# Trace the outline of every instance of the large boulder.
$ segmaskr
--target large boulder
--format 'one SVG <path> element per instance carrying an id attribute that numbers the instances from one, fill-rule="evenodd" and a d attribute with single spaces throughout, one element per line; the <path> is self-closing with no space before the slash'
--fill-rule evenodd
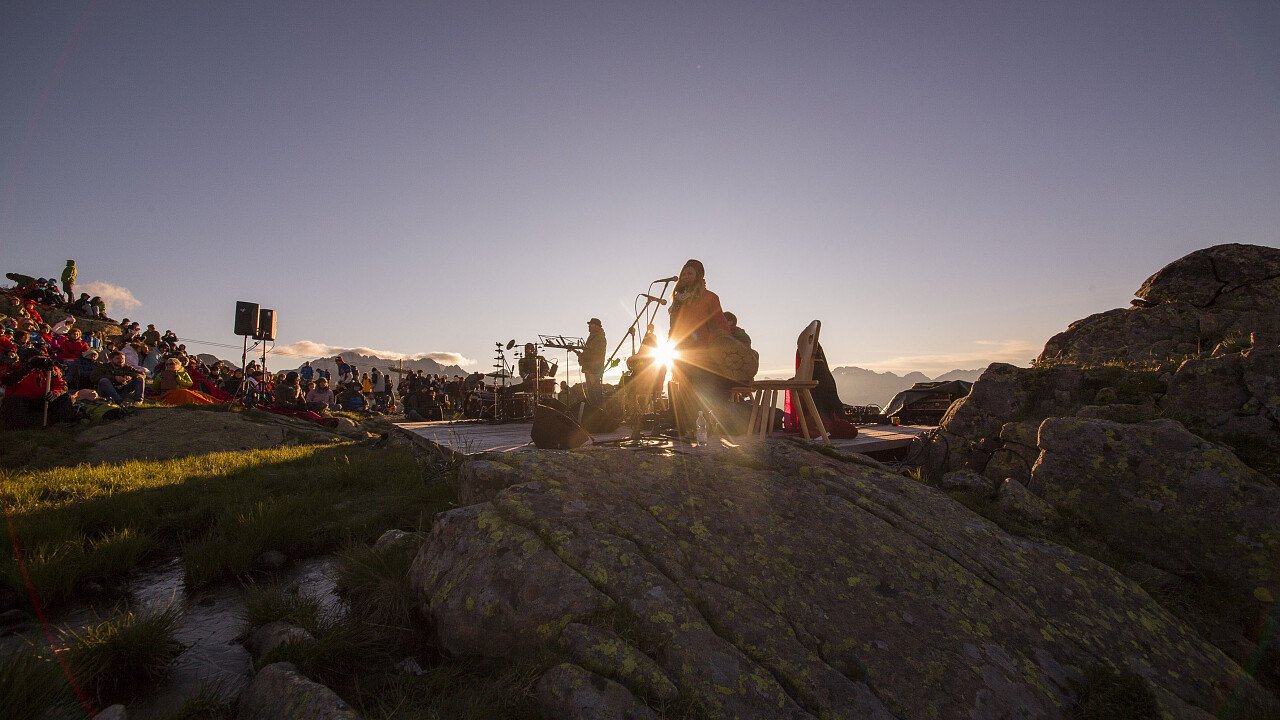
<path id="1" fill-rule="evenodd" d="M 1098 669 L 1138 674 L 1169 718 L 1206 718 L 1230 698 L 1264 715 L 1280 713 L 1280 704 L 1237 664 L 1154 601 L 1138 585 L 1105 565 L 1065 547 L 1011 536 L 929 485 L 863 464 L 847 462 L 776 439 L 749 450 L 693 455 L 657 455 L 618 449 L 507 454 L 501 472 L 484 474 L 486 501 L 444 514 L 416 558 L 410 577 L 441 645 L 453 652 L 506 657 L 552 653 L 572 663 L 543 682 L 544 703 L 571 696 L 562 688 L 594 688 L 579 703 L 600 717 L 644 716 L 635 705 L 669 694 L 668 680 L 698 716 L 760 718 L 1069 717 L 1081 678 Z M 620 644 L 591 654 L 583 649 L 594 644 Z M 498 489 L 494 475 L 505 476 L 510 484 Z"/>
<path id="2" fill-rule="evenodd" d="M 1271 609 L 1265 598 L 1280 597 L 1280 488 L 1242 463 L 1229 450 L 1205 441 L 1170 419 L 1131 425 L 1081 418 L 1049 418 L 1041 426 L 1039 436 L 1040 455 L 1028 488 L 1060 511 L 1069 514 L 1118 554 L 1176 575 L 1198 578 L 1204 585 L 1216 588 L 1221 600 L 1240 611 L 1241 616 L 1256 615 Z"/>
<path id="3" fill-rule="evenodd" d="M 1048 340 L 1037 364 L 1072 363 L 1090 366 L 1114 363 L 1138 367 L 1174 367 L 1187 357 L 1210 353 L 1220 346 L 1248 346 L 1251 335 L 1258 334 L 1272 346 L 1280 335 L 1280 249 L 1256 245 L 1224 244 L 1197 251 L 1173 262 L 1146 280 L 1137 292 L 1133 307 L 1100 313 L 1072 324 L 1067 330 Z"/>

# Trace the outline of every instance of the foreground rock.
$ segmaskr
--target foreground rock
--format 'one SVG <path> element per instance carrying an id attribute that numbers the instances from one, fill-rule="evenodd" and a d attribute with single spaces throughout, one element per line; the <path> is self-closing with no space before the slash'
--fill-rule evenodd
<path id="1" fill-rule="evenodd" d="M 282 662 L 269 665 L 258 672 L 253 681 L 239 700 L 238 720 L 357 720 L 359 716 L 331 690 L 302 676 L 291 663 Z"/>
<path id="2" fill-rule="evenodd" d="M 928 485 L 868 466 L 842 461 L 776 440 L 754 452 L 665 457 L 620 450 L 512 454 L 467 474 L 479 483 L 461 490 L 478 503 L 443 515 L 414 562 L 410 577 L 442 647 L 453 653 L 499 657 L 552 653 L 567 661 L 539 686 L 549 717 L 576 686 L 584 707 L 611 706 L 619 717 L 645 717 L 640 704 L 656 707 L 672 688 L 702 716 L 778 718 L 1069 717 L 1081 677 L 1098 668 L 1137 673 L 1171 718 L 1207 718 L 1228 701 L 1274 717 L 1280 704 L 1234 662 L 1113 569 L 1065 547 L 1015 538 Z"/>

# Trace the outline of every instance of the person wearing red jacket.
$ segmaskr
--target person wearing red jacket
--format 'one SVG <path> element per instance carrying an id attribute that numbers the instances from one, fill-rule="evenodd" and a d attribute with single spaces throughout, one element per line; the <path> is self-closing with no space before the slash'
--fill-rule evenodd
<path id="1" fill-rule="evenodd" d="M 48 422 L 71 421 L 76 420 L 76 410 L 67 391 L 67 385 L 59 368 L 46 355 L 36 355 L 24 364 L 14 364 L 3 380 L 6 385 L 3 399 L 0 403 L 0 414 L 5 429 L 15 429 L 43 424 L 47 416 Z"/>
<path id="2" fill-rule="evenodd" d="M 81 331 L 77 328 L 73 328 L 65 335 L 54 335 L 54 344 L 55 358 L 62 363 L 72 362 L 82 356 L 89 348 L 88 343 L 83 340 Z"/>
<path id="3" fill-rule="evenodd" d="M 711 355 L 715 352 L 714 345 L 723 336 L 730 335 L 730 324 L 724 315 L 718 295 L 707 289 L 703 263 L 691 258 L 683 266 L 677 282 L 669 311 L 670 319 L 669 340 L 674 344 L 676 353 L 672 366 L 672 378 L 681 388 L 677 412 L 682 424 L 691 426 L 698 410 L 705 407 L 717 414 L 729 400 L 730 392 L 735 382 L 714 372 Z"/>

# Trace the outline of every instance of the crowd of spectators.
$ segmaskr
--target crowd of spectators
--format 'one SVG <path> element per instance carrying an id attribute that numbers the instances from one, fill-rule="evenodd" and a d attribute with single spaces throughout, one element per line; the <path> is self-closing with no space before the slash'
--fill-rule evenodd
<path id="1" fill-rule="evenodd" d="M 70 260 L 59 283 L 52 278 L 39 278 L 13 273 L 6 275 L 16 286 L 0 290 L 0 417 L 4 429 L 97 417 L 104 406 L 126 412 L 144 401 L 175 405 L 240 402 L 267 411 L 336 426 L 335 411 L 369 415 L 402 412 L 416 420 L 448 419 L 476 412 L 484 377 L 477 373 L 468 377 L 427 374 L 420 370 L 394 373 L 375 366 L 364 372 L 338 355 L 336 375 L 307 361 L 295 370 L 268 374 L 255 360 L 242 369 L 223 360 L 207 362 L 187 349 L 175 332 L 125 318 L 117 322 L 108 317 L 102 298 L 74 294 L 75 266 Z M 51 325 L 43 316 L 52 314 L 66 317 Z M 79 325 L 91 325 L 97 329 L 86 333 Z"/>

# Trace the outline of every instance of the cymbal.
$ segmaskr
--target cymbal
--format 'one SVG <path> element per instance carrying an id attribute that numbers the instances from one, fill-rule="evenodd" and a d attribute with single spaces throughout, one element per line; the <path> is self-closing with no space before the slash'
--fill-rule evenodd
<path id="1" fill-rule="evenodd" d="M 511 377 L 511 375 L 505 372 L 492 372 L 485 375 L 489 377 L 500 378 L 504 378 Z"/>

